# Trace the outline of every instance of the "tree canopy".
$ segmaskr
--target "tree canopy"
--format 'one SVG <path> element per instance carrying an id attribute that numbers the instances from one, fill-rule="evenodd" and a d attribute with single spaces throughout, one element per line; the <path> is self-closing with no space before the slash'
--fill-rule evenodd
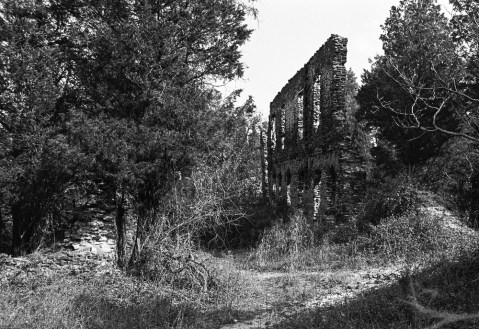
<path id="1" fill-rule="evenodd" d="M 216 147 L 201 137 L 204 125 L 204 113 L 210 112 L 217 97 L 211 82 L 218 79 L 230 80 L 243 74 L 240 49 L 251 33 L 243 21 L 253 9 L 248 3 L 231 0 L 174 1 L 170 0 L 56 0 L 42 1 L 0 1 L 0 133 L 1 199 L 3 211 L 11 214 L 13 223 L 13 252 L 17 254 L 33 249 L 35 232 L 50 215 L 62 216 L 61 199 L 65 199 L 69 193 L 94 193 L 117 207 L 117 223 L 119 234 L 124 234 L 122 214 L 128 200 L 138 212 L 139 239 L 144 226 L 153 221 L 160 199 L 169 191 L 179 173 L 188 174 L 203 150 Z"/>
<path id="2" fill-rule="evenodd" d="M 435 0 L 402 0 L 399 5 L 391 8 L 390 15 L 383 26 L 382 42 L 384 54 L 375 58 L 371 70 L 364 73 L 363 84 L 358 93 L 359 108 L 357 116 L 375 136 L 377 145 L 373 149 L 377 163 L 390 164 L 400 165 L 412 167 L 422 165 L 422 171 L 436 183 L 441 181 L 443 188 L 452 184 L 455 193 L 461 190 L 462 197 L 466 199 L 467 210 L 476 222 L 477 218 L 478 174 L 479 165 L 477 147 L 479 141 L 478 54 L 478 23 L 479 8 L 476 1 L 464 0 L 452 0 L 454 10 L 450 19 L 445 16 Z"/>
<path id="3" fill-rule="evenodd" d="M 464 75 L 464 62 L 456 53 L 456 45 L 452 37 L 452 27 L 434 0 L 425 1 L 401 1 L 399 5 L 391 8 L 390 15 L 382 27 L 383 31 L 382 38 L 384 55 L 376 57 L 371 70 L 364 73 L 363 84 L 358 96 L 361 107 L 359 118 L 368 122 L 368 126 L 376 131 L 379 139 L 384 139 L 395 146 L 399 157 L 405 164 L 411 165 L 422 162 L 433 156 L 449 136 L 438 134 L 426 134 L 425 130 L 430 129 L 434 119 L 449 129 L 457 129 L 459 122 L 452 104 L 441 105 L 444 100 L 444 93 L 436 87 L 441 77 L 450 77 L 459 78 Z M 434 116 L 437 106 L 447 107 L 439 115 Z"/>

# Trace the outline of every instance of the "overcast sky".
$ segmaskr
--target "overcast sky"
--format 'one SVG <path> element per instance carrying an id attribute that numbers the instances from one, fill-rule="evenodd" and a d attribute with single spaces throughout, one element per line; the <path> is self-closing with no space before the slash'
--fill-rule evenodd
<path id="1" fill-rule="evenodd" d="M 331 34 L 336 34 L 348 38 L 348 56 L 346 67 L 353 69 L 359 79 L 364 69 L 370 68 L 369 59 L 382 52 L 381 43 L 379 39 L 381 32 L 380 27 L 388 16 L 391 6 L 399 4 L 399 0 L 258 0 L 256 4 L 259 14 L 257 21 L 251 21 L 250 26 L 254 31 L 249 41 L 243 48 L 243 62 L 246 67 L 244 78 L 229 85 L 227 90 L 231 91 L 236 88 L 243 88 L 243 100 L 250 94 L 254 97 L 256 105 L 265 118 L 269 112 L 269 103 L 287 82 L 309 59 L 322 44 L 328 39 Z M 447 0 L 440 0 L 439 3 L 447 3 Z"/>

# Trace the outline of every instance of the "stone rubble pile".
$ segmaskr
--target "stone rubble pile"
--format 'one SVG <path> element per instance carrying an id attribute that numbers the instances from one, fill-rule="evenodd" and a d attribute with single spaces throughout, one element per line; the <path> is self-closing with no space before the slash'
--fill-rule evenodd
<path id="1" fill-rule="evenodd" d="M 64 251 L 53 252 L 46 250 L 41 253 L 36 253 L 23 257 L 12 257 L 6 254 L 0 254 L 0 284 L 11 284 L 20 285 L 27 282 L 31 279 L 39 280 L 51 278 L 54 275 L 80 275 L 85 274 L 89 276 L 103 275 L 115 271 L 112 258 L 107 259 L 98 255 L 89 253 L 76 253 L 63 250 Z"/>
<path id="2" fill-rule="evenodd" d="M 116 244 L 116 232 L 114 212 L 93 206 L 86 211 L 87 215 L 70 224 L 64 226 L 62 230 L 58 230 L 55 235 L 56 239 L 51 247 L 45 248 L 24 257 L 14 257 L 0 253 L 0 284 L 7 282 L 20 284 L 30 278 L 46 278 L 54 274 L 77 275 L 81 274 L 90 275 L 98 275 L 114 271 Z M 136 222 L 127 217 L 126 245 L 127 250 L 131 249 L 133 240 L 136 230 Z"/>
<path id="3" fill-rule="evenodd" d="M 7 282 L 19 284 L 30 278 L 37 278 L 48 277 L 53 274 L 78 275 L 83 273 L 87 274 L 100 275 L 101 273 L 113 271 L 116 246 L 116 232 L 114 216 L 102 212 L 90 217 L 88 221 L 84 220 L 78 220 L 64 230 L 61 238 L 56 240 L 52 246 L 24 257 L 12 257 L 6 254 L 0 254 L 0 284 Z M 127 235 L 132 236 L 132 228 Z"/>
<path id="4" fill-rule="evenodd" d="M 100 258 L 111 258 L 114 254 L 116 241 L 115 240 L 115 228 L 114 217 L 110 215 L 106 215 L 100 219 L 98 218 L 88 222 L 79 221 L 75 222 L 71 228 L 65 231 L 63 240 L 56 243 L 55 245 L 63 249 L 69 250 L 76 255 L 83 256 L 87 254 L 91 254 L 100 256 Z"/>

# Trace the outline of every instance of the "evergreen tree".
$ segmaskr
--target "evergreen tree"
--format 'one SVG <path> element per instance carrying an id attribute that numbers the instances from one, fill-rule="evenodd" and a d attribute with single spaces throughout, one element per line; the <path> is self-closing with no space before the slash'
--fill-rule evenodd
<path id="1" fill-rule="evenodd" d="M 452 29 L 447 19 L 441 12 L 435 0 L 402 0 L 398 7 L 392 7 L 390 15 L 382 27 L 383 31 L 382 38 L 384 55 L 376 57 L 371 70 L 364 73 L 362 86 L 358 95 L 360 106 L 358 116 L 375 134 L 376 139 L 380 140 L 379 145 L 392 145 L 394 152 L 402 163 L 409 166 L 419 164 L 434 156 L 450 136 L 443 134 L 427 134 L 428 130 L 432 129 L 433 119 L 448 129 L 456 129 L 460 123 L 453 104 L 449 102 L 445 91 L 437 89 L 438 81 L 445 77 L 460 78 L 465 74 L 463 62 L 456 52 L 456 45 L 452 37 Z M 444 108 L 438 115 L 434 115 L 439 107 Z"/>
<path id="2" fill-rule="evenodd" d="M 124 242 L 125 212 L 128 201 L 137 211 L 138 222 L 137 247 L 153 222 L 162 198 L 170 192 L 178 172 L 188 175 L 204 145 L 198 143 L 202 125 L 202 115 L 210 109 L 216 91 L 208 83 L 214 79 L 231 79 L 243 74 L 239 48 L 248 38 L 251 32 L 244 23 L 245 16 L 253 9 L 244 3 L 230 0 L 171 1 L 135 0 L 98 1 L 76 0 L 42 1 L 25 0 L 12 2 L 2 0 L 0 8 L 0 37 L 2 44 L 0 133 L 2 137 L 0 164 L 7 169 L 2 172 L 2 201 L 10 207 L 14 225 L 13 249 L 15 254 L 32 249 L 23 247 L 31 241 L 30 228 L 38 228 L 46 215 L 43 204 L 56 205 L 55 196 L 60 195 L 72 185 L 96 185 L 106 201 L 116 204 L 118 240 L 118 263 L 125 266 Z M 33 195 L 44 198 L 42 202 L 30 201 Z"/>

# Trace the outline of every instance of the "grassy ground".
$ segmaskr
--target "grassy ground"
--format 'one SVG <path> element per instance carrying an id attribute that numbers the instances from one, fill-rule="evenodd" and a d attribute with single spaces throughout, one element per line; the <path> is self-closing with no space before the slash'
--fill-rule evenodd
<path id="1" fill-rule="evenodd" d="M 447 211 L 435 207 L 424 211 L 390 218 L 366 234 L 357 234 L 347 242 L 331 243 L 338 232 L 333 232 L 321 243 L 310 246 L 307 231 L 291 236 L 292 229 L 286 226 L 302 226 L 297 223 L 290 223 L 281 227 L 272 228 L 270 234 L 275 238 L 265 237 L 265 244 L 256 251 L 255 263 L 260 270 L 283 269 L 314 269 L 324 272 L 331 271 L 333 280 L 329 280 L 330 291 L 345 298 L 332 304 L 299 309 L 291 316 L 274 324 L 271 328 L 382 328 L 479 328 L 479 234 L 464 226 Z M 368 277 L 369 268 L 391 269 L 387 284 L 360 287 L 366 282 L 348 272 L 363 273 L 362 277 Z M 319 275 L 313 281 L 324 280 L 324 275 Z M 272 241 L 283 241 L 276 247 Z M 285 249 L 285 245 L 293 246 Z"/>
<path id="2" fill-rule="evenodd" d="M 0 328 L 247 328 L 428 328 L 461 314 L 479 314 L 479 268 L 478 235 L 454 221 L 450 216 L 431 216 L 430 212 L 417 215 L 411 214 L 394 218 L 363 235 L 354 233 L 345 236 L 346 228 L 331 233 L 320 242 L 312 240 L 312 236 L 299 217 L 286 224 L 279 225 L 266 232 L 262 242 L 257 249 L 246 252 L 217 254 L 202 253 L 198 255 L 214 277 L 214 281 L 207 292 L 190 287 L 185 290 L 181 285 L 168 283 L 159 274 L 156 280 L 144 280 L 124 274 L 108 266 L 94 271 L 66 273 L 53 271 L 37 272 L 35 262 L 23 268 L 19 274 L 0 279 Z M 444 328 L 479 328 L 479 320 L 469 319 L 448 324 Z"/>
<path id="3" fill-rule="evenodd" d="M 300 311 L 293 316 L 277 324 L 272 328 L 366 328 L 402 328 L 440 328 L 441 324 L 461 314 L 479 314 L 479 268 L 478 253 L 467 254 L 455 261 L 440 263 L 413 272 L 409 280 L 401 279 L 383 287 L 367 290 L 359 294 L 354 298 L 349 298 L 333 306 Z M 444 328 L 479 328 L 479 319 L 465 321 L 459 321 L 448 324 Z M 415 297 L 417 308 L 406 302 Z M 408 287 L 413 287 L 414 295 L 407 293 Z"/>
<path id="4" fill-rule="evenodd" d="M 0 281 L 0 328 L 153 328 L 216 328 L 246 314 L 239 306 L 254 288 L 254 283 L 249 281 L 249 275 L 243 275 L 230 263 L 221 258 L 210 257 L 208 262 L 215 274 L 216 285 L 206 292 L 196 289 L 183 289 L 161 281 L 144 280 L 124 274 L 110 267 L 102 267 L 101 273 L 87 272 L 79 274 L 50 271 L 46 273 L 35 272 L 35 264 L 23 268 L 21 275 L 14 275 Z"/>

